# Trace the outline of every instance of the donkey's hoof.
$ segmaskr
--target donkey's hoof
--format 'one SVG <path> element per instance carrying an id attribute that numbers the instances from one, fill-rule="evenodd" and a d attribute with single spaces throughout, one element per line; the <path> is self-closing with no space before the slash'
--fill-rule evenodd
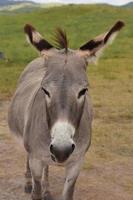
<path id="1" fill-rule="evenodd" d="M 24 191 L 26 191 L 24 192 L 30 194 L 32 191 L 32 185 L 27 185 L 29 184 L 25 185 Z"/>
<path id="2" fill-rule="evenodd" d="M 32 196 L 32 200 L 42 200 L 42 198 L 36 198 Z"/>
<path id="3" fill-rule="evenodd" d="M 40 193 L 39 194 L 35 193 L 34 192 L 33 190 L 31 197 L 32 197 L 32 200 L 42 200 L 42 197 Z"/>
<path id="4" fill-rule="evenodd" d="M 42 200 L 42 198 L 40 199 L 41 198 L 36 199 L 32 197 L 32 200 Z"/>
<path id="5" fill-rule="evenodd" d="M 50 192 L 45 192 L 44 195 L 43 200 L 54 200 Z"/>

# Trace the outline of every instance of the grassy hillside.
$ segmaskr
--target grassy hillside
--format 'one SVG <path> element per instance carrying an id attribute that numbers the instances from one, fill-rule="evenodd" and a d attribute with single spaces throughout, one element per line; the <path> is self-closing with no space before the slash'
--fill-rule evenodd
<path id="1" fill-rule="evenodd" d="M 25 2 L 27 3 L 21 3 L 17 4 L 17 3 L 13 5 L 11 5 L 1 6 L 0 9 L 1 13 L 3 10 L 3 13 L 9 11 L 14 11 L 21 12 L 19 11 L 24 12 L 25 11 L 26 12 L 31 11 L 37 8 L 37 5 L 35 4 L 29 3 Z"/>
<path id="2" fill-rule="evenodd" d="M 123 6 L 123 7 L 132 8 L 133 8 L 133 2 L 130 2 L 124 5 Z"/>
<path id="3" fill-rule="evenodd" d="M 20 2 L 22 1 L 18 2 L 14 2 L 13 4 L 6 4 L 2 6 L 0 4 L 0 12 L 4 14 L 6 12 L 7 15 L 7 12 L 14 12 L 14 14 L 17 13 L 22 12 L 20 13 L 31 12 L 33 11 L 34 13 L 34 10 L 37 10 L 41 8 L 45 8 L 58 7 L 64 5 L 60 3 L 53 3 L 41 4 L 28 1 L 25 2 L 25 1 Z"/>
<path id="4" fill-rule="evenodd" d="M 125 21 L 126 25 L 124 29 L 120 34 L 113 45 L 105 52 L 104 57 L 100 61 L 100 65 L 97 67 L 90 67 L 90 76 L 95 72 L 99 77 L 103 75 L 103 78 L 112 79 L 118 78 L 116 73 L 113 71 L 123 71 L 123 67 L 126 70 L 132 70 L 132 62 L 133 30 L 132 21 L 133 19 L 132 10 L 128 9 L 117 8 L 105 6 L 97 6 L 90 5 L 86 6 L 65 6 L 61 7 L 42 9 L 38 11 L 30 13 L 22 14 L 24 13 L 16 14 L 12 12 L 8 14 L 0 14 L 0 42 L 0 50 L 6 54 L 8 61 L 0 61 L 0 94 L 1 98 L 7 97 L 11 95 L 15 89 L 16 81 L 20 73 L 27 63 L 37 56 L 36 51 L 29 46 L 26 41 L 23 31 L 23 27 L 25 23 L 31 23 L 39 29 L 41 33 L 43 33 L 47 39 L 50 39 L 54 29 L 56 26 L 60 26 L 66 29 L 69 36 L 70 44 L 71 48 L 78 48 L 81 44 L 99 34 L 107 30 L 116 20 L 121 19 Z"/>

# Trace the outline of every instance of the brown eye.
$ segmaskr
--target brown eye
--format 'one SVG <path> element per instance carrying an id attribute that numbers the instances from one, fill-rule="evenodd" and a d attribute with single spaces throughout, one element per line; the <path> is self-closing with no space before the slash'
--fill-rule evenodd
<path id="1" fill-rule="evenodd" d="M 50 94 L 47 90 L 42 87 L 43 92 L 44 90 L 45 95 L 47 95 L 50 99 Z"/>
<path id="2" fill-rule="evenodd" d="M 86 91 L 89 89 L 85 88 L 81 90 L 78 95 L 78 99 L 83 96 L 84 96 L 86 92 Z"/>

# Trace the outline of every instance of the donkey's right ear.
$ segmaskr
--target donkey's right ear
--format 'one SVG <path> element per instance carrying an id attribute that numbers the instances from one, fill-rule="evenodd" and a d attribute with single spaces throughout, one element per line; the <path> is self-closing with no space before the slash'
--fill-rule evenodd
<path id="1" fill-rule="evenodd" d="M 112 43 L 112 42 L 115 38 L 119 32 L 123 27 L 124 26 L 124 22 L 122 21 L 117 21 L 107 32 L 97 37 L 96 38 L 89 41 L 80 47 L 80 51 L 78 53 L 82 56 L 86 57 L 88 62 L 93 62 L 95 63 L 97 59 L 101 56 L 101 52 L 104 50 L 107 45 Z"/>
<path id="2" fill-rule="evenodd" d="M 43 38 L 40 34 L 40 33 L 36 31 L 36 30 L 32 25 L 28 24 L 27 23 L 24 27 L 24 31 L 26 35 L 28 40 L 40 53 L 44 50 L 46 51 L 52 48 L 54 47 L 48 42 L 44 39 Z"/>

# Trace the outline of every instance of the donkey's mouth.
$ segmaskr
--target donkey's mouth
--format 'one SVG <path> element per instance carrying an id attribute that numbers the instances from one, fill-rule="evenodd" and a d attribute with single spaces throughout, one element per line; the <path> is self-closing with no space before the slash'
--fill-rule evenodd
<path id="1" fill-rule="evenodd" d="M 51 158 L 55 163 L 56 161 L 56 157 L 55 159 L 54 155 L 51 154 Z"/>
<path id="2" fill-rule="evenodd" d="M 67 159 L 58 159 L 52 154 L 51 153 L 51 158 L 54 162 L 61 163 L 65 162 Z"/>

